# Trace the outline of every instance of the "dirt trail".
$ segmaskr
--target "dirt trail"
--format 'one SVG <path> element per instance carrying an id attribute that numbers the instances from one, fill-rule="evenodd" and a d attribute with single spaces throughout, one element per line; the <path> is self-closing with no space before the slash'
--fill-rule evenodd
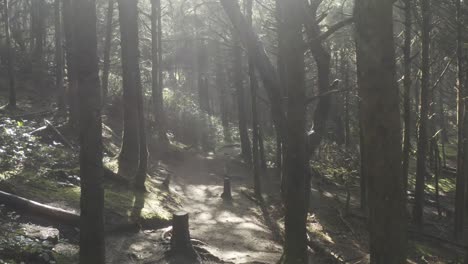
<path id="1" fill-rule="evenodd" d="M 240 189 L 250 183 L 250 174 L 243 168 L 230 164 L 230 174 L 232 181 L 233 200 L 232 204 L 223 202 L 220 196 L 223 191 L 223 180 L 224 162 L 222 157 L 210 156 L 205 157 L 191 153 L 187 155 L 182 164 L 177 167 L 173 173 L 173 181 L 171 191 L 179 194 L 182 199 L 182 205 L 184 210 L 190 213 L 190 225 L 192 237 L 207 243 L 206 249 L 223 260 L 236 263 L 276 263 L 280 258 L 282 249 L 280 245 L 273 241 L 273 237 L 269 229 L 260 219 L 262 219 L 261 213 L 257 206 L 240 193 Z"/>

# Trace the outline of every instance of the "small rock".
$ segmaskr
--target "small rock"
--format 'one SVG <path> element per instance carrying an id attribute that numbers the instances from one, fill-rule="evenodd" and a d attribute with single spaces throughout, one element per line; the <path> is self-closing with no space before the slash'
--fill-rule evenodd
<path id="1" fill-rule="evenodd" d="M 22 227 L 24 234 L 28 237 L 43 240 L 47 240 L 53 243 L 57 243 L 59 239 L 59 230 L 55 228 L 49 227 L 44 227 L 31 224 L 23 224 Z"/>

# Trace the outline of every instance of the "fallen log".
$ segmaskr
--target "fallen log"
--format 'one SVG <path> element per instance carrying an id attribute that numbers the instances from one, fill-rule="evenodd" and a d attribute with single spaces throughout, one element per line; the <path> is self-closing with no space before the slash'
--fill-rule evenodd
<path id="1" fill-rule="evenodd" d="M 322 244 L 319 240 L 315 239 L 312 235 L 308 233 L 307 235 L 308 237 L 307 244 L 311 249 L 324 257 L 326 257 L 328 261 L 328 263 L 336 264 L 340 264 L 345 263 L 345 261 L 342 256 L 341 256 L 337 253 L 332 251 L 328 248 L 323 245 Z"/>
<path id="2" fill-rule="evenodd" d="M 48 127 L 50 127 L 55 134 L 59 137 L 62 142 L 63 143 L 67 145 L 67 146 L 73 150 L 76 150 L 75 146 L 55 127 L 51 122 L 46 119 L 44 119 L 44 121 Z"/>
<path id="3" fill-rule="evenodd" d="M 468 247 L 467 245 L 460 243 L 456 241 L 449 240 L 445 238 L 439 237 L 428 233 L 422 232 L 421 231 L 409 228 L 408 232 L 410 239 L 414 240 L 418 240 L 429 241 L 437 244 L 438 245 L 445 245 L 446 247 L 450 247 L 458 252 L 458 253 L 463 254 L 467 251 Z"/>
<path id="4" fill-rule="evenodd" d="M 80 221 L 80 215 L 63 209 L 50 206 L 9 193 L 0 191 L 0 203 L 12 209 L 42 216 L 51 220 L 77 227 Z"/>
<path id="5" fill-rule="evenodd" d="M 23 119 L 34 118 L 38 118 L 42 116 L 45 116 L 53 114 L 57 111 L 55 110 L 46 110 L 42 111 L 29 113 L 20 114 L 12 116 L 13 119 Z"/>

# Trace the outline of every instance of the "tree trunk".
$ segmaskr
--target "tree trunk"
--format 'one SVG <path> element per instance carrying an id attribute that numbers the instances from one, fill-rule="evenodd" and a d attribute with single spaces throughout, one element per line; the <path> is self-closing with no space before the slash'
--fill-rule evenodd
<path id="1" fill-rule="evenodd" d="M 401 131 L 398 86 L 396 80 L 395 52 L 393 34 L 393 1 L 386 1 L 360 0 L 355 3 L 355 14 L 357 64 L 359 95 L 361 99 L 362 136 L 366 160 L 366 173 L 368 177 L 370 250 L 370 263 L 406 264 L 407 237 L 406 232 L 406 193 L 401 164 L 402 159 L 401 140 Z"/>
<path id="2" fill-rule="evenodd" d="M 257 96 L 258 84 L 256 76 L 255 69 L 253 62 L 251 58 L 249 58 L 248 66 L 249 76 L 249 80 L 251 92 L 251 100 L 252 122 L 252 158 L 253 166 L 252 166 L 254 182 L 254 191 L 256 196 L 260 198 L 261 196 L 260 166 L 259 147 L 259 127 L 257 105 Z M 246 16 L 247 22 L 252 28 L 252 18 L 253 0 L 248 0 L 244 2 L 245 6 Z"/>
<path id="3" fill-rule="evenodd" d="M 350 109 L 351 103 L 350 92 L 349 90 L 351 89 L 350 82 L 350 75 L 349 77 L 350 70 L 348 58 L 345 55 L 345 57 L 341 59 L 344 60 L 344 65 L 345 63 L 344 70 L 344 88 L 349 91 L 345 91 L 344 99 L 345 109 L 344 115 L 345 137 L 345 144 L 346 148 L 350 148 L 352 143 L 352 139 L 350 123 Z"/>
<path id="4" fill-rule="evenodd" d="M 33 81 L 37 91 L 42 95 L 44 94 L 44 75 L 45 71 L 44 52 L 44 47 L 45 33 L 46 29 L 45 22 L 46 17 L 44 12 L 45 6 L 44 0 L 35 0 L 31 2 L 31 18 L 32 28 L 31 26 L 32 34 L 33 49 L 32 54 L 32 67 Z"/>
<path id="5" fill-rule="evenodd" d="M 215 72 L 216 78 L 216 86 L 219 92 L 219 97 L 221 121 L 223 129 L 223 136 L 225 144 L 230 144 L 232 140 L 231 137 L 231 133 L 229 125 L 228 105 L 227 92 L 225 73 L 224 67 L 222 61 L 222 54 L 219 42 L 216 46 L 216 74 Z"/>
<path id="6" fill-rule="evenodd" d="M 252 162 L 252 152 L 251 145 L 247 129 L 247 122 L 246 118 L 245 105 L 244 84 L 242 70 L 242 52 L 241 43 L 239 39 L 238 33 L 233 32 L 233 38 L 234 42 L 233 51 L 233 59 L 234 83 L 236 94 L 239 133 L 241 145 L 241 152 L 242 158 L 249 166 Z"/>
<path id="7" fill-rule="evenodd" d="M 283 21 L 282 0 L 275 0 L 276 11 L 277 33 L 278 49 L 277 54 L 277 71 L 278 79 L 280 86 L 280 93 L 282 98 L 286 97 L 286 91 L 284 83 L 285 73 L 284 59 L 283 57 L 285 44 L 283 35 L 285 30 Z M 275 125 L 276 132 L 276 168 L 283 182 L 286 178 L 282 174 L 282 170 L 283 168 L 282 163 L 283 156 L 282 147 L 283 139 L 281 133 L 281 128 L 277 125 Z M 272 108 L 272 117 L 275 114 Z M 283 104 L 283 99 L 279 103 Z M 281 191 L 284 192 L 283 188 Z"/>
<path id="8" fill-rule="evenodd" d="M 465 200 L 465 194 L 466 190 L 465 185 L 466 180 L 465 171 L 466 171 L 465 166 L 465 140 L 466 142 L 465 133 L 465 127 L 468 127 L 468 124 L 465 124 L 466 108 L 466 103 L 463 98 L 467 95 L 467 87 L 464 87 L 465 81 L 465 70 L 463 46 L 464 40 L 463 31 L 464 23 L 462 9 L 461 0 L 456 0 L 457 14 L 457 37 L 458 79 L 458 91 L 457 106 L 458 114 L 457 118 L 458 128 L 458 151 L 456 185 L 455 203 L 454 232 L 455 238 L 459 240 L 463 239 L 464 232 Z"/>
<path id="9" fill-rule="evenodd" d="M 139 80 L 138 93 L 139 93 L 138 100 L 138 106 L 139 136 L 139 163 L 137 172 L 135 180 L 135 187 L 136 189 L 145 191 L 146 189 L 145 184 L 147 175 L 148 159 L 148 152 L 146 134 L 146 130 L 144 110 L 144 105 L 143 90 L 141 84 L 141 80 Z"/>
<path id="10" fill-rule="evenodd" d="M 5 31 L 6 47 L 7 51 L 6 53 L 8 69 L 9 92 L 9 99 L 8 108 L 12 109 L 16 109 L 17 105 L 16 98 L 16 86 L 15 81 L 14 64 L 13 57 L 14 59 L 13 51 L 11 45 L 10 31 L 9 14 L 9 5 L 8 0 L 4 0 L 3 3 L 4 4 L 3 8 L 3 12 L 5 23 L 4 22 Z"/>
<path id="11" fill-rule="evenodd" d="M 272 118 L 278 133 L 281 136 L 285 134 L 285 129 L 282 123 L 285 119 L 285 111 L 282 103 L 283 99 L 281 93 L 281 85 L 278 77 L 277 72 L 268 57 L 263 46 L 258 37 L 254 32 L 251 27 L 249 27 L 240 10 L 238 3 L 236 1 L 224 0 L 220 0 L 223 8 L 237 31 L 238 31 L 239 37 L 248 52 L 248 56 L 252 58 L 263 82 L 263 83 L 273 107 L 271 107 L 272 113 Z"/>
<path id="12" fill-rule="evenodd" d="M 319 23 L 316 19 L 319 4 L 317 2 L 308 6 L 307 15 L 304 23 L 308 39 L 309 47 L 317 66 L 318 88 L 320 94 L 325 93 L 330 88 L 330 72 L 331 56 L 328 50 L 323 46 L 322 41 L 318 38 L 321 34 Z M 314 113 L 313 125 L 309 133 L 309 152 L 312 153 L 318 148 L 322 139 L 326 132 L 326 123 L 328 118 L 331 98 L 330 96 L 324 96 L 320 100 Z"/>
<path id="13" fill-rule="evenodd" d="M 81 210 L 80 227 L 80 252 L 79 256 L 81 264 L 105 264 L 104 214 L 104 191 L 102 186 L 104 173 L 102 160 L 103 156 L 101 108 L 101 96 L 97 50 L 96 11 L 95 1 L 78 0 L 73 2 L 74 18 L 75 22 L 74 31 L 76 43 L 75 52 L 80 55 L 76 59 L 79 96 L 80 124 L 87 124 L 80 127 L 80 161 L 81 195 L 80 206 Z"/>
<path id="14" fill-rule="evenodd" d="M 404 55 L 404 103 L 404 129 L 403 162 L 403 172 L 404 180 L 407 187 L 408 175 L 409 162 L 411 146 L 411 99 L 410 97 L 412 81 L 411 80 L 411 55 L 412 33 L 411 34 L 412 26 L 412 0 L 405 0 L 405 32 L 404 51 L 403 49 Z"/>
<path id="15" fill-rule="evenodd" d="M 113 22 L 114 8 L 115 0 L 109 0 L 108 5 L 106 21 L 106 29 L 104 45 L 103 63 L 102 80 L 101 79 L 102 87 L 102 96 L 103 104 L 105 106 L 108 95 L 109 80 L 110 68 L 110 55 L 112 47 L 113 31 Z"/>
<path id="16" fill-rule="evenodd" d="M 428 127 L 429 99 L 430 63 L 429 58 L 431 21 L 430 20 L 430 5 L 429 0 L 421 0 L 421 9 L 423 19 L 422 26 L 422 36 L 421 40 L 422 44 L 421 70 L 422 74 L 421 80 L 420 113 L 420 117 L 418 135 L 417 160 L 415 194 L 415 204 L 413 210 L 413 220 L 418 226 L 422 228 L 423 220 L 424 196 L 426 169 L 426 160 L 428 140 Z"/>
<path id="17" fill-rule="evenodd" d="M 77 81 L 77 68 L 76 63 L 77 57 L 74 50 L 74 46 L 76 45 L 74 38 L 74 32 L 73 28 L 76 21 L 73 20 L 73 16 L 74 12 L 72 4 L 72 0 L 63 0 L 63 20 L 64 24 L 65 46 L 66 57 L 67 67 L 67 78 L 68 84 L 67 99 L 69 107 L 69 118 L 68 123 L 71 128 L 77 129 L 79 125 L 79 115 Z"/>
<path id="18" fill-rule="evenodd" d="M 304 49 L 305 44 L 303 40 L 302 32 L 303 18 L 299 15 L 302 11 L 302 0 L 281 0 L 284 13 L 284 25 L 288 30 L 284 32 L 284 41 L 289 44 L 284 48 L 285 80 L 287 87 L 288 101 L 287 108 L 288 116 L 286 122 L 288 128 L 283 146 L 284 152 L 284 172 L 287 173 L 286 182 L 285 207 L 285 231 L 284 252 L 282 263 L 308 263 L 307 248 L 306 223 L 308 210 L 308 200 L 310 189 L 308 178 L 306 128 L 305 76 Z"/>
<path id="19" fill-rule="evenodd" d="M 365 116 L 363 112 L 363 103 L 361 99 L 359 102 L 359 119 L 360 153 L 360 207 L 363 212 L 368 213 L 368 189 L 369 181 L 368 183 L 369 177 L 367 170 L 368 162 L 366 155 L 367 150 L 365 144 L 366 144 L 365 139 L 365 135 L 363 121 L 364 123 Z"/>
<path id="20" fill-rule="evenodd" d="M 151 0 L 151 24 L 152 46 L 152 96 L 154 107 L 154 112 L 157 134 L 161 149 L 167 149 L 169 141 L 167 137 L 166 125 L 165 123 L 166 118 L 164 109 L 163 90 L 162 60 L 162 32 L 161 9 L 161 0 Z"/>
<path id="21" fill-rule="evenodd" d="M 61 112 L 65 112 L 65 106 L 66 108 L 65 99 L 65 92 L 63 76 L 64 76 L 64 69 L 63 71 L 64 65 L 63 49 L 62 36 L 62 21 L 60 3 L 61 5 L 62 0 L 55 0 L 54 6 L 55 30 L 55 54 L 56 78 L 55 83 L 56 87 L 56 91 L 58 95 L 57 99 L 59 111 Z"/>
<path id="22" fill-rule="evenodd" d="M 122 69 L 123 89 L 123 137 L 121 151 L 119 155 L 119 174 L 129 177 L 134 177 L 137 171 L 139 164 L 139 145 L 140 141 L 139 136 L 139 114 L 138 107 L 140 71 L 139 70 L 139 55 L 138 22 L 138 14 L 137 1 L 123 0 L 118 0 L 119 16 L 121 36 Z"/>

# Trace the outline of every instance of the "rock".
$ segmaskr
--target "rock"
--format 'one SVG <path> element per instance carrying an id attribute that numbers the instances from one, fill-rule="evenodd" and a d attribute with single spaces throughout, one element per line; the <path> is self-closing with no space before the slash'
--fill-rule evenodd
<path id="1" fill-rule="evenodd" d="M 59 233 L 60 233 L 58 229 L 50 227 L 44 227 L 31 224 L 24 224 L 22 225 L 22 229 L 24 232 L 25 236 L 41 240 L 45 240 L 49 241 L 53 243 L 57 243 L 59 239 Z"/>
<path id="2" fill-rule="evenodd" d="M 78 263 L 79 246 L 62 242 L 55 245 L 55 246 L 52 250 L 52 255 L 53 255 L 56 262 L 57 263 L 65 263 L 69 264 Z"/>

